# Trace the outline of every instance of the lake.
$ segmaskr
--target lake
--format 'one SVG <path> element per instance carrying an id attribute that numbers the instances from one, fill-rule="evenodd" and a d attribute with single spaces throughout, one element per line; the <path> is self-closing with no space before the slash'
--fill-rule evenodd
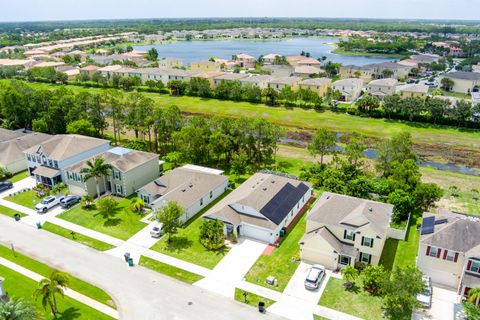
<path id="1" fill-rule="evenodd" d="M 284 55 L 299 55 L 302 51 L 309 52 L 312 57 L 318 58 L 325 56 L 329 60 L 346 65 L 354 64 L 360 66 L 373 63 L 378 63 L 396 60 L 395 58 L 387 57 L 379 57 L 351 56 L 335 54 L 331 52 L 335 47 L 335 43 L 340 41 L 340 38 L 295 38 L 286 40 L 259 41 L 247 40 L 212 40 L 178 41 L 162 45 L 158 44 L 154 45 L 142 45 L 134 46 L 135 50 L 147 51 L 154 46 L 157 50 L 160 58 L 167 57 L 176 57 L 182 59 L 185 65 L 198 60 L 207 60 L 213 56 L 226 59 L 231 59 L 233 55 L 240 53 L 246 53 L 256 57 L 270 53 L 274 53 Z"/>

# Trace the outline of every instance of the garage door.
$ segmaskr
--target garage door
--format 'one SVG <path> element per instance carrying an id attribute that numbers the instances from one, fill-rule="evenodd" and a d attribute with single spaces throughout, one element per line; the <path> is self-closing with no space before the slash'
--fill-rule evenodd
<path id="1" fill-rule="evenodd" d="M 319 264 L 324 266 L 327 268 L 332 270 L 337 269 L 337 260 L 335 256 L 330 255 L 326 253 L 319 252 L 318 250 L 312 250 L 306 247 L 302 247 L 301 250 L 301 257 L 303 261 L 313 264 Z"/>
<path id="2" fill-rule="evenodd" d="M 434 284 L 438 284 L 456 289 L 457 289 L 459 284 L 459 280 L 457 276 L 451 273 L 437 270 L 429 269 L 423 269 L 425 270 L 421 270 L 427 275 L 430 276 L 432 281 Z"/>
<path id="3" fill-rule="evenodd" d="M 269 243 L 271 242 L 272 236 L 270 236 L 270 231 L 263 229 L 257 228 L 253 226 L 247 225 L 242 225 L 240 228 L 240 235 L 246 237 L 252 238 L 255 239 Z"/>

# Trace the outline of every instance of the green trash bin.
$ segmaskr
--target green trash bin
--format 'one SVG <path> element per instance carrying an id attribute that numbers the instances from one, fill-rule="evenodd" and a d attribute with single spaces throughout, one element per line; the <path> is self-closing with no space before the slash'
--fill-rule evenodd
<path id="1" fill-rule="evenodd" d="M 42 227 L 41 222 L 37 222 L 36 225 L 37 229 L 41 229 Z"/>
<path id="2" fill-rule="evenodd" d="M 134 259 L 130 258 L 128 260 L 128 265 L 131 267 L 135 266 L 134 265 L 133 260 Z"/>

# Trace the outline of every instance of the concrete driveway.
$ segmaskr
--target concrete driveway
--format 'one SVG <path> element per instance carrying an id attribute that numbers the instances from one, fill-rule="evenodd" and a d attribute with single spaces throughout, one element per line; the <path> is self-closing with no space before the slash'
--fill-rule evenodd
<path id="1" fill-rule="evenodd" d="M 432 290 L 433 292 L 432 301 L 432 305 L 430 309 L 421 310 L 421 311 L 414 312 L 412 319 L 417 320 L 462 320 L 467 318 L 462 316 L 461 309 L 456 292 L 452 291 L 442 288 L 434 286 Z"/>
<path id="2" fill-rule="evenodd" d="M 202 319 L 217 320 L 231 319 L 235 320 L 252 319 L 284 319 L 271 314 L 261 315 L 254 308 L 206 291 L 139 266 L 129 268 L 122 260 L 79 244 L 42 230 L 37 230 L 25 224 L 16 222 L 8 217 L 0 216 L 0 243 L 9 246 L 13 243 L 17 251 L 28 255 L 35 259 L 79 278 L 101 288 L 111 295 L 117 306 L 121 319 L 144 320 L 181 319 L 198 320 Z"/>

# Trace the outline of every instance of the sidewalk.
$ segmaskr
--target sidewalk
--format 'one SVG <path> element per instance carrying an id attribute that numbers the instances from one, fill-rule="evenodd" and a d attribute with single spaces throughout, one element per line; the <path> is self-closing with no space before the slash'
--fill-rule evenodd
<path id="1" fill-rule="evenodd" d="M 119 319 L 119 315 L 118 311 L 84 295 L 68 288 L 64 290 L 65 295 L 84 304 L 105 314 L 116 319 Z M 44 279 L 44 277 L 32 271 L 1 257 L 0 258 L 0 264 L 35 281 L 39 282 L 40 280 Z"/>

